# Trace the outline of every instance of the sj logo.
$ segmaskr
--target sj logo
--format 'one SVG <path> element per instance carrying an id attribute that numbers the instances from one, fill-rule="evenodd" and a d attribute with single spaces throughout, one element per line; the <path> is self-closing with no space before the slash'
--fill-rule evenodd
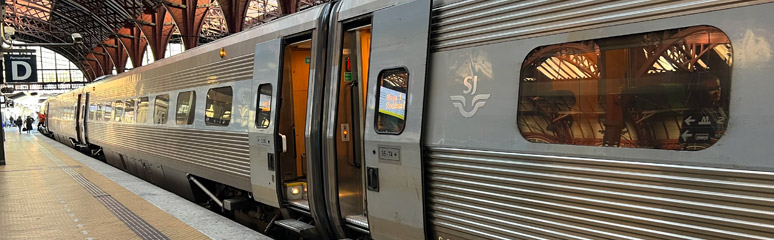
<path id="1" fill-rule="evenodd" d="M 455 106 L 463 117 L 469 118 L 475 115 L 479 109 L 485 106 L 486 102 L 489 98 L 491 94 L 476 94 L 478 80 L 477 76 L 467 76 L 463 81 L 463 83 L 467 89 L 463 91 L 463 95 L 450 96 L 453 106 Z M 467 98 L 468 96 L 472 97 L 469 107 L 468 108 L 467 102 L 468 102 Z"/>

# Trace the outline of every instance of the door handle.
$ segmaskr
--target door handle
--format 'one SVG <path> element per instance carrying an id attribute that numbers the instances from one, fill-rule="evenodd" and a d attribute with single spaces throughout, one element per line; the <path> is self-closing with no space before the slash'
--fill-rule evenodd
<path id="1" fill-rule="evenodd" d="M 277 135 L 279 135 L 281 142 L 281 152 L 283 153 L 287 152 L 287 139 L 286 135 L 280 133 Z"/>
<path id="2" fill-rule="evenodd" d="M 367 180 L 366 178 L 367 184 L 367 190 L 372 191 L 379 192 L 379 179 L 378 168 L 368 167 L 367 168 Z"/>

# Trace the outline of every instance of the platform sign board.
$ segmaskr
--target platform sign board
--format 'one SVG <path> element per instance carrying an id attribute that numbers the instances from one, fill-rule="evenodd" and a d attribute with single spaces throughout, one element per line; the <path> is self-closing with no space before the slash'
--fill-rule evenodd
<path id="1" fill-rule="evenodd" d="M 35 55 L 26 55 L 6 54 L 4 57 L 5 79 L 5 83 L 26 83 L 37 82 L 37 64 Z"/>

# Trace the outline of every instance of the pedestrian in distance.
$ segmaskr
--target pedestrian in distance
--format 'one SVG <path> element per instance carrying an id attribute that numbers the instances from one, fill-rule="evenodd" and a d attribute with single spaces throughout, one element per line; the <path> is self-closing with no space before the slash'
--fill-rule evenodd
<path id="1" fill-rule="evenodd" d="M 19 133 L 20 135 L 23 132 L 22 129 L 23 122 L 21 116 L 17 117 L 17 118 L 14 123 L 18 127 Z"/>
<path id="2" fill-rule="evenodd" d="M 34 120 L 32 117 L 28 116 L 25 122 L 25 127 L 28 134 L 31 134 L 31 132 Z"/>

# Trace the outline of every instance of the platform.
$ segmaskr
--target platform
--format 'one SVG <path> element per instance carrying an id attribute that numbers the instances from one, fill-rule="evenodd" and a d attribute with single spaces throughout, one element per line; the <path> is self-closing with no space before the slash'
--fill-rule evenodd
<path id="1" fill-rule="evenodd" d="M 210 239 L 270 239 L 250 229 L 151 184 L 80 153 L 39 134 L 19 134 L 16 129 L 6 128 L 6 166 L 0 166 L 0 231 L 0 239 Z"/>

